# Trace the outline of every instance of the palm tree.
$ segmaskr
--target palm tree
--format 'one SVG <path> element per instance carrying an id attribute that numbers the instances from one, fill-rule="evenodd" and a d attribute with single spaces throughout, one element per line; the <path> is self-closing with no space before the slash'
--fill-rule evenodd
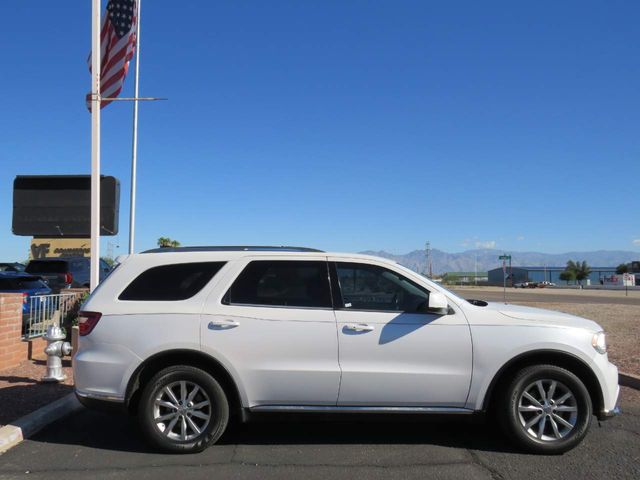
<path id="1" fill-rule="evenodd" d="M 620 263 L 616 268 L 616 274 L 621 274 L 628 273 L 629 271 L 629 264 L 624 263 Z"/>
<path id="2" fill-rule="evenodd" d="M 576 279 L 580 285 L 582 285 L 581 281 L 588 278 L 591 272 L 591 269 L 588 265 L 586 261 L 575 261 L 569 260 L 566 266 L 565 271 L 574 273 Z"/>
<path id="3" fill-rule="evenodd" d="M 560 280 L 565 281 L 568 286 L 569 282 L 570 282 L 575 280 L 575 276 L 574 272 L 565 270 L 566 271 L 561 272 L 559 276 Z"/>
<path id="4" fill-rule="evenodd" d="M 157 241 L 157 245 L 162 248 L 167 247 L 178 247 L 181 245 L 179 241 L 170 239 L 169 237 L 160 237 Z"/>

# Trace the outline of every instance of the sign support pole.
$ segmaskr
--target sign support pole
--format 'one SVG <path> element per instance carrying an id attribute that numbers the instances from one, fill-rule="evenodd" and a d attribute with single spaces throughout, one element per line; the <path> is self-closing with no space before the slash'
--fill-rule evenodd
<path id="1" fill-rule="evenodd" d="M 132 158 L 131 171 L 130 211 L 129 226 L 129 241 L 128 254 L 134 254 L 135 227 L 135 215 L 136 195 L 137 173 L 137 157 L 138 135 L 138 116 L 139 94 L 140 36 L 141 0 L 137 0 L 136 47 L 136 54 L 134 90 L 133 123 Z"/>
<path id="2" fill-rule="evenodd" d="M 509 275 L 511 278 L 511 286 L 513 286 L 513 280 L 511 259 L 511 255 L 502 254 L 504 255 L 498 256 L 499 260 L 502 260 L 503 280 L 503 300 L 506 305 L 506 294 L 507 272 L 507 267 L 506 260 L 509 260 Z"/>
<path id="3" fill-rule="evenodd" d="M 506 300 L 506 276 L 507 278 L 506 269 L 506 260 L 503 259 L 503 300 L 505 304 L 507 303 Z"/>
<path id="4" fill-rule="evenodd" d="M 99 283 L 100 235 L 100 113 L 101 101 L 100 94 L 101 54 L 100 39 L 101 29 L 100 12 L 101 4 L 100 0 L 92 0 L 92 92 L 91 99 L 92 103 L 91 114 L 92 123 L 91 128 L 91 223 L 90 231 L 91 243 L 90 282 L 90 290 L 93 291 Z"/>

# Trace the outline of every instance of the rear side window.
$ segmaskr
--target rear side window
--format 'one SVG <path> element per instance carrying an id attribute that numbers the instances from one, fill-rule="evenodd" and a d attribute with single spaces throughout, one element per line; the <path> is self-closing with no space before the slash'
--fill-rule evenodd
<path id="1" fill-rule="evenodd" d="M 184 300 L 194 296 L 209 282 L 226 262 L 200 262 L 198 263 L 187 263 L 166 265 L 150 268 L 134 279 L 120 295 L 118 300 L 141 301 L 173 301 Z"/>
<path id="2" fill-rule="evenodd" d="M 64 273 L 68 272 L 68 267 L 66 261 L 37 261 L 33 260 L 29 262 L 25 270 L 29 273 Z"/>
<path id="3" fill-rule="evenodd" d="M 224 299 L 224 303 L 273 306 L 332 308 L 327 263 L 320 261 L 252 261 L 245 268 L 230 288 Z"/>

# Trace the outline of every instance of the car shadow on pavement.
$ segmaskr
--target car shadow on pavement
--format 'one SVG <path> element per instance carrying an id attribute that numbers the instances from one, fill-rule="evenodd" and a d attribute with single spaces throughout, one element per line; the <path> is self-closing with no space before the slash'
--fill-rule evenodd
<path id="1" fill-rule="evenodd" d="M 246 446 L 335 445 L 431 445 L 447 447 L 499 452 L 517 452 L 503 438 L 493 423 L 484 420 L 440 419 L 395 415 L 390 418 L 377 416 L 340 417 L 320 415 L 302 419 L 298 416 L 280 415 L 243 424 L 233 422 L 217 444 L 224 446 L 242 445 Z M 94 449 L 134 453 L 161 454 L 146 443 L 138 427 L 135 417 L 82 410 L 77 414 L 58 421 L 34 437 L 32 441 L 80 446 Z"/>
<path id="2" fill-rule="evenodd" d="M 222 438 L 219 443 L 225 444 L 262 445 L 346 444 L 365 445 L 418 445 L 422 444 L 458 448 L 506 452 L 516 452 L 503 437 L 496 424 L 486 419 L 470 419 L 408 415 L 377 416 L 360 414 L 355 416 L 318 415 L 317 418 L 302 418 L 295 416 L 274 417 L 267 420 L 235 425 Z"/>

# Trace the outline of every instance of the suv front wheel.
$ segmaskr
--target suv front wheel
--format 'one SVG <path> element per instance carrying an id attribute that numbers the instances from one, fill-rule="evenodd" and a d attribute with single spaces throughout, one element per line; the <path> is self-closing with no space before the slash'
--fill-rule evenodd
<path id="1" fill-rule="evenodd" d="M 229 408 L 227 398 L 220 384 L 209 373 L 194 367 L 181 365 L 167 368 L 157 373 L 144 388 L 139 406 L 139 421 L 145 437 L 154 445 L 166 451 L 175 452 L 197 452 L 216 442 L 225 431 L 229 417 Z"/>
<path id="2" fill-rule="evenodd" d="M 556 454 L 566 452 L 581 442 L 587 433 L 591 422 L 592 406 L 588 391 L 580 379 L 570 371 L 554 365 L 537 365 L 522 369 L 507 387 L 498 414 L 505 432 L 524 449 L 535 453 Z"/>

